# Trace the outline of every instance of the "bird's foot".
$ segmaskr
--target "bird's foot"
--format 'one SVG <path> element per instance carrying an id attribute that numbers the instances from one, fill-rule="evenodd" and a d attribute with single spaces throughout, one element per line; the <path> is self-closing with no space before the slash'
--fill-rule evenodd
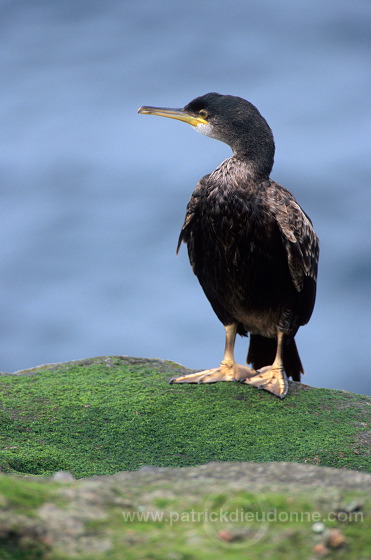
<path id="1" fill-rule="evenodd" d="M 252 376 L 256 376 L 257 371 L 246 366 L 232 362 L 227 362 L 221 362 L 219 367 L 194 373 L 171 379 L 169 383 L 212 383 L 220 381 L 240 381 Z"/>
<path id="2" fill-rule="evenodd" d="M 250 384 L 270 392 L 282 399 L 285 397 L 288 391 L 288 380 L 285 372 L 282 367 L 267 366 L 257 370 L 257 375 L 241 380 L 242 383 Z"/>

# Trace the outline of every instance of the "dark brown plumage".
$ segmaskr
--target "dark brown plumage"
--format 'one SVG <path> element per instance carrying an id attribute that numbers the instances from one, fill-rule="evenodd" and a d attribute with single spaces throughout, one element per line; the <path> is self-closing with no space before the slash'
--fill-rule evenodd
<path id="1" fill-rule="evenodd" d="M 187 244 L 191 265 L 215 313 L 226 328 L 226 347 L 223 361 L 218 368 L 175 379 L 172 382 L 211 382 L 221 380 L 237 380 L 261 387 L 283 398 L 288 391 L 287 375 L 298 381 L 303 370 L 294 337 L 299 327 L 307 323 L 311 316 L 315 300 L 319 244 L 311 222 L 289 191 L 269 178 L 274 158 L 274 142 L 272 133 L 266 121 L 252 104 L 238 97 L 210 93 L 195 99 L 182 110 L 172 110 L 149 107 L 140 108 L 140 112 L 170 117 L 186 121 L 202 133 L 227 143 L 232 149 L 233 155 L 222 163 L 210 174 L 203 177 L 196 187 L 188 204 L 184 223 L 179 237 L 178 250 L 182 241 Z M 235 363 L 233 353 L 236 332 L 241 335 L 251 334 L 251 338 L 247 362 L 251 364 L 250 368 Z"/>

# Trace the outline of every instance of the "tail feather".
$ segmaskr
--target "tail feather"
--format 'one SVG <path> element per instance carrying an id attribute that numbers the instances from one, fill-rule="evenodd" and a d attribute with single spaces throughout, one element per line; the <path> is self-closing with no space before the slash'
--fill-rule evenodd
<path id="1" fill-rule="evenodd" d="M 276 354 L 277 344 L 277 340 L 257 335 L 251 335 L 249 349 L 247 359 L 247 363 L 251 364 L 254 369 L 258 369 L 273 363 Z M 301 375 L 304 371 L 294 338 L 285 337 L 282 359 L 286 375 L 296 381 L 300 381 Z"/>

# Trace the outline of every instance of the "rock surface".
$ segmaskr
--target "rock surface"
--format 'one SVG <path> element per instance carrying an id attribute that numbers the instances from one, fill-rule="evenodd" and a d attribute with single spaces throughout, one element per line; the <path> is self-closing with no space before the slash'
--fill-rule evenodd
<path id="1" fill-rule="evenodd" d="M 0 463 L 5 474 L 0 475 L 0 558 L 5 560 L 118 559 L 186 560 L 228 558 L 256 560 L 278 558 L 297 559 L 299 549 L 301 558 L 311 560 L 322 557 L 362 560 L 370 558 L 367 528 L 370 519 L 371 497 L 370 450 L 370 397 L 312 387 L 291 382 L 289 394 L 283 402 L 262 391 L 235 383 L 223 383 L 201 386 L 168 386 L 168 378 L 188 370 L 171 362 L 114 356 L 41 366 L 21 372 L 1 375 L 0 435 L 3 445 L 0 451 Z"/>
<path id="2" fill-rule="evenodd" d="M 0 476 L 0 496 L 2 503 L 0 518 L 0 558 L 70 558 L 85 558 L 93 556 L 98 559 L 146 558 L 159 559 L 167 558 L 208 559 L 225 557 L 242 558 L 274 558 L 282 549 L 287 559 L 297 559 L 299 546 L 302 558 L 315 558 L 315 550 L 332 550 L 328 543 L 336 543 L 337 558 L 358 559 L 367 558 L 367 524 L 370 519 L 371 474 L 291 463 L 214 463 L 188 468 L 161 468 L 146 466 L 135 472 L 123 472 L 113 475 L 71 481 L 71 477 L 32 480 L 15 478 L 4 475 Z"/>

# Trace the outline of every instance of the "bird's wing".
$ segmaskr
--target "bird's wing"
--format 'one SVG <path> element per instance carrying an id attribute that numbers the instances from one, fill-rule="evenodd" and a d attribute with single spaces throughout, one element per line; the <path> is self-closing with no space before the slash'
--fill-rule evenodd
<path id="1" fill-rule="evenodd" d="M 311 221 L 296 201 L 290 192 L 283 187 L 273 182 L 272 181 L 268 190 L 270 201 L 270 207 L 273 211 L 277 223 L 283 239 L 287 254 L 289 268 L 293 283 L 298 292 L 302 292 L 306 279 L 311 278 L 315 285 L 317 276 L 317 272 L 319 252 L 319 242 L 317 236 L 314 231 Z"/>
<path id="2" fill-rule="evenodd" d="M 180 247 L 182 242 L 188 243 L 190 234 L 191 226 L 192 221 L 197 210 L 200 200 L 201 192 L 203 188 L 203 183 L 209 175 L 207 175 L 200 180 L 191 196 L 191 197 L 187 205 L 185 219 L 179 236 L 176 254 L 178 254 Z"/>

